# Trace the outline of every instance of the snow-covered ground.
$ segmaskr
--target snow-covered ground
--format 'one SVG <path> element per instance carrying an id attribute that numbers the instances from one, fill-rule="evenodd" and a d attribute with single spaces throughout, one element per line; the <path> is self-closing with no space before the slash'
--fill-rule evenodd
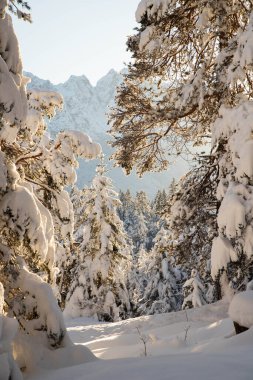
<path id="1" fill-rule="evenodd" d="M 68 329 L 71 339 L 78 345 L 71 349 L 59 349 L 56 355 L 54 353 L 41 355 L 39 369 L 37 368 L 25 377 L 26 380 L 138 380 L 197 380 L 201 379 L 208 380 L 214 379 L 231 380 L 253 380 L 253 362 L 252 358 L 253 338 L 253 328 L 239 335 L 235 336 L 232 322 L 227 315 L 227 303 L 221 302 L 216 304 L 203 306 L 204 307 L 173 313 L 142 317 L 114 323 L 98 323 L 90 319 L 80 318 L 67 321 Z M 145 348 L 142 340 L 146 341 L 146 357 L 144 354 Z M 97 358 L 91 355 L 85 346 L 89 348 Z M 86 363 L 80 364 L 84 359 Z"/>

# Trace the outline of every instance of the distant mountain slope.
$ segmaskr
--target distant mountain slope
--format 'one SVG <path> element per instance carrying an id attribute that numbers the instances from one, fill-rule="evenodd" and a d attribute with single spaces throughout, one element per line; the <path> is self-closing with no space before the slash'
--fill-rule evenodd
<path id="1" fill-rule="evenodd" d="M 82 131 L 88 134 L 94 140 L 100 143 L 107 160 L 112 152 L 112 148 L 106 142 L 111 138 L 106 132 L 108 128 L 106 118 L 106 114 L 109 105 L 113 104 L 114 95 L 116 86 L 121 82 L 121 75 L 114 70 L 110 70 L 107 75 L 100 79 L 97 83 L 95 87 L 91 85 L 88 79 L 84 76 L 76 76 L 72 75 L 66 82 L 55 85 L 48 80 L 42 79 L 30 73 L 24 73 L 31 78 L 30 88 L 34 88 L 46 90 L 52 90 L 61 93 L 64 99 L 64 108 L 62 112 L 58 112 L 56 116 L 49 122 L 49 128 L 50 134 L 54 137 L 59 131 L 64 130 L 73 129 Z M 182 160 L 165 172 L 161 173 L 148 173 L 140 180 L 134 173 L 129 176 L 125 176 L 121 168 L 113 168 L 113 163 L 109 162 L 108 167 L 109 171 L 108 174 L 112 179 L 116 188 L 124 190 L 128 188 L 133 192 L 143 190 L 147 192 L 151 197 L 156 193 L 158 189 L 167 188 L 173 177 L 178 178 L 186 172 L 188 165 Z M 97 162 L 82 162 L 78 171 L 78 186 L 83 187 L 86 183 L 88 186 L 94 175 Z"/>

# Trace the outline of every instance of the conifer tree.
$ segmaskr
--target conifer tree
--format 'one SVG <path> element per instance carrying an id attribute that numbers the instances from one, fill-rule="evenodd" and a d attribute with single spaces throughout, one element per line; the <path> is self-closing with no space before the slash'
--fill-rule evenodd
<path id="1" fill-rule="evenodd" d="M 129 297 L 126 287 L 126 273 L 129 266 L 131 257 L 130 250 L 123 227 L 116 210 L 119 205 L 117 195 L 113 189 L 110 179 L 104 175 L 104 166 L 100 165 L 97 170 L 97 174 L 93 180 L 91 188 L 86 190 L 84 193 L 82 210 L 83 214 L 83 223 L 79 226 L 76 236 L 76 241 L 78 248 L 78 256 L 76 264 L 72 270 L 71 275 L 73 280 L 70 287 L 66 303 L 65 314 L 71 316 L 91 316 L 97 318 L 102 321 L 114 321 L 120 318 L 125 318 L 129 315 L 130 309 Z"/>
<path id="2" fill-rule="evenodd" d="M 138 314 L 141 315 L 161 313 L 175 311 L 180 308 L 181 300 L 178 296 L 178 290 L 177 281 L 178 273 L 174 270 L 170 259 L 166 250 L 167 243 L 167 236 L 166 231 L 162 228 L 158 233 L 155 239 L 155 245 L 149 254 L 145 257 L 147 261 L 144 263 L 146 270 L 147 285 L 146 285 L 142 299 L 139 302 Z"/>
<path id="3" fill-rule="evenodd" d="M 192 269 L 191 274 L 191 278 L 186 281 L 183 286 L 184 294 L 184 299 L 182 307 L 182 309 L 187 309 L 195 307 L 199 307 L 206 304 L 207 303 L 206 296 L 206 290 L 204 285 L 200 278 L 197 270 L 196 269 Z"/>
<path id="4" fill-rule="evenodd" d="M 136 209 L 138 213 L 142 213 L 143 214 L 145 219 L 149 219 L 150 213 L 151 213 L 150 204 L 147 194 L 143 191 L 140 191 L 136 193 L 135 201 L 136 203 Z"/>
<path id="5" fill-rule="evenodd" d="M 179 181 L 174 189 L 174 193 L 168 199 L 168 203 L 164 210 L 163 215 L 166 220 L 166 226 L 168 230 L 169 242 L 167 248 L 170 256 L 174 258 L 176 265 L 180 266 L 189 277 L 192 268 L 196 268 L 206 283 L 212 286 L 212 282 L 210 264 L 211 256 L 212 240 L 217 232 L 216 220 L 217 214 L 217 203 L 216 199 L 217 179 L 218 168 L 213 162 L 212 158 L 203 156 L 201 160 L 201 164 L 199 164 L 183 177 Z"/>
<path id="6" fill-rule="evenodd" d="M 26 80 L 22 73 L 22 63 L 17 40 L 13 28 L 11 18 L 6 12 L 7 1 L 0 1 L 0 31 L 1 41 L 6 41 L 1 45 L 0 58 L 1 69 L 3 73 L 0 84 L 0 100 L 1 108 L 0 130 L 1 150 L 0 154 L 1 168 L 0 207 L 1 242 L 0 247 L 0 257 L 1 281 L 5 289 L 4 301 L 6 310 L 10 316 L 15 316 L 24 330 L 34 334 L 34 324 L 37 323 L 37 327 L 47 338 L 50 346 L 59 346 L 62 342 L 66 332 L 61 314 L 49 285 L 39 276 L 39 272 L 49 281 L 54 281 L 54 236 L 52 218 L 49 212 L 36 195 L 33 188 L 32 181 L 28 182 L 29 162 L 34 158 L 34 138 L 40 134 L 43 122 L 39 111 L 32 113 L 27 101 L 27 96 L 25 88 Z M 44 300 L 42 307 L 42 297 Z M 51 317 L 47 318 L 50 313 Z"/>
<path id="7" fill-rule="evenodd" d="M 53 116 L 56 109 L 62 107 L 62 97 L 54 92 L 34 91 L 26 91 L 27 78 L 23 76 L 21 58 L 17 39 L 14 32 L 11 18 L 6 12 L 8 1 L 0 0 L 0 64 L 1 68 L 0 89 L 0 138 L 1 144 L 0 159 L 0 279 L 4 288 L 4 311 L 17 319 L 21 330 L 29 337 L 36 336 L 50 347 L 54 348 L 68 344 L 63 318 L 52 289 L 55 288 L 57 270 L 56 265 L 56 241 L 71 235 L 71 207 L 68 195 L 64 188 L 75 181 L 76 154 L 88 158 L 95 157 L 100 151 L 100 146 L 91 142 L 87 135 L 71 132 L 59 134 L 56 141 L 51 141 L 45 134 L 46 126 L 45 119 Z"/>
<path id="8" fill-rule="evenodd" d="M 146 288 L 147 284 L 147 266 L 149 261 L 149 257 L 150 253 L 146 251 L 142 245 L 137 253 L 138 254 L 133 255 L 131 265 L 129 269 L 128 276 L 127 275 L 128 283 L 127 281 L 128 287 L 129 297 L 131 305 L 131 317 L 135 317 L 139 315 L 138 309 L 140 301 L 142 298 Z"/>
<path id="9" fill-rule="evenodd" d="M 167 205 L 167 199 L 168 197 L 165 190 L 158 190 L 155 196 L 154 200 L 152 204 L 152 208 L 153 208 L 156 214 L 161 215 L 164 211 L 164 210 Z"/>
<path id="10" fill-rule="evenodd" d="M 176 192 L 177 184 L 175 178 L 173 178 L 169 186 L 168 193 L 168 197 L 172 197 L 175 192 Z"/>
<path id="11" fill-rule="evenodd" d="M 133 254 L 136 255 L 138 251 L 143 244 L 146 245 L 148 244 L 148 235 L 150 219 L 150 214 L 151 212 L 149 202 L 147 195 L 143 192 L 137 193 L 136 197 L 132 197 L 130 192 L 128 189 L 125 193 L 121 192 L 120 197 L 121 203 L 118 209 L 118 213 L 120 217 L 124 224 L 124 228 L 128 236 L 131 240 L 133 245 Z"/>
<path id="12" fill-rule="evenodd" d="M 119 195 L 120 204 L 118 208 L 118 213 L 121 220 L 125 222 L 126 220 L 126 226 L 128 226 L 129 220 L 128 222 L 129 215 L 132 211 L 134 201 L 130 191 L 129 188 L 124 194 L 124 192 L 120 190 Z"/>
<path id="13" fill-rule="evenodd" d="M 222 76 L 230 62 L 234 47 L 232 39 L 237 32 L 239 25 L 236 16 L 239 11 L 245 23 L 248 11 L 237 1 L 235 6 L 233 0 L 212 1 L 204 0 L 190 2 L 185 0 L 175 1 L 169 1 L 141 0 L 136 13 L 136 19 L 139 24 L 136 35 L 129 37 L 127 45 L 133 56 L 133 62 L 129 65 L 122 84 L 119 88 L 116 98 L 116 103 L 111 114 L 111 132 L 115 138 L 113 144 L 117 149 L 114 158 L 128 172 L 135 166 L 139 174 L 151 170 L 160 170 L 166 168 L 172 154 L 181 153 L 186 143 L 190 141 L 194 144 L 202 144 L 206 136 L 210 136 L 212 122 L 216 119 L 220 105 L 227 100 L 227 86 L 222 80 Z M 231 39 L 231 43 L 228 47 L 228 39 Z"/>
<path id="14" fill-rule="evenodd" d="M 147 194 L 143 191 L 141 191 L 136 193 L 135 202 L 137 213 L 140 217 L 140 221 L 143 220 L 146 230 L 145 236 L 140 240 L 141 244 L 144 245 L 146 250 L 149 251 L 153 247 L 154 243 L 154 239 L 157 233 L 159 228 L 158 225 L 159 216 L 158 216 L 156 208 L 151 205 L 151 203 L 147 196 Z"/>
<path id="15" fill-rule="evenodd" d="M 129 173 L 135 165 L 139 174 L 152 170 L 161 170 L 167 167 L 170 160 L 170 155 L 181 153 L 189 141 L 195 145 L 203 144 L 207 138 L 212 137 L 212 156 L 219 168 L 217 197 L 220 207 L 218 215 L 218 233 L 212 248 L 212 275 L 217 285 L 217 296 L 221 297 L 228 286 L 240 291 L 252 277 L 253 267 L 252 259 L 253 255 L 252 230 L 253 226 L 251 190 L 253 177 L 251 148 L 252 140 L 252 69 L 253 65 L 252 42 L 253 5 L 251 1 L 228 0 L 170 1 L 142 0 L 137 8 L 136 17 L 139 27 L 136 34 L 128 38 L 128 47 L 133 56 L 133 61 L 130 65 L 116 96 L 116 102 L 111 115 L 111 133 L 115 138 L 113 145 L 117 150 L 113 158 Z"/>

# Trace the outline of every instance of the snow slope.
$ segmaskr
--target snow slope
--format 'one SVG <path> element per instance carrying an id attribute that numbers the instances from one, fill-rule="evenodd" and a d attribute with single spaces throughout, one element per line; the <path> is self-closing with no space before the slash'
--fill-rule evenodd
<path id="1" fill-rule="evenodd" d="M 58 113 L 49 123 L 50 135 L 55 136 L 60 130 L 75 129 L 87 133 L 95 141 L 100 143 L 107 158 L 112 154 L 112 148 L 106 143 L 111 137 L 105 132 L 109 129 L 106 119 L 106 112 L 108 112 L 108 108 L 113 102 L 116 86 L 121 82 L 121 75 L 114 70 L 110 70 L 107 75 L 100 79 L 94 88 L 85 76 L 76 76 L 72 75 L 65 83 L 54 85 L 50 81 L 41 79 L 30 73 L 26 73 L 32 80 L 28 87 L 33 88 L 60 92 L 64 99 L 64 107 L 63 111 Z M 152 197 L 158 189 L 167 188 L 173 177 L 178 178 L 184 174 L 187 170 L 188 166 L 185 161 L 181 160 L 176 165 L 171 167 L 167 172 L 159 173 L 151 173 L 147 174 L 140 180 L 134 173 L 130 176 L 125 176 L 121 168 L 113 168 L 113 162 L 109 164 L 110 170 L 109 175 L 118 189 L 126 190 L 128 187 L 132 192 L 144 190 Z M 95 173 L 96 161 L 80 162 L 80 168 L 78 172 L 78 184 L 80 188 L 85 184 L 89 184 Z"/>
<path id="2" fill-rule="evenodd" d="M 149 380 L 198 380 L 202 379 L 209 380 L 215 379 L 230 380 L 252 380 L 253 376 L 252 348 L 253 344 L 253 328 L 242 334 L 235 336 L 232 322 L 227 316 L 227 303 L 221 302 L 216 304 L 203 306 L 203 307 L 181 312 L 142 317 L 110 324 L 106 323 L 97 323 L 89 319 L 81 318 L 68 321 L 68 329 L 71 337 L 77 344 L 88 346 L 100 360 L 94 360 L 93 356 L 83 364 L 60 368 L 45 366 L 26 376 L 26 380 L 83 380 L 114 380 L 118 379 L 125 380 L 131 379 L 136 380 L 142 379 Z M 147 357 L 143 356 L 144 346 L 140 338 L 146 339 Z"/>

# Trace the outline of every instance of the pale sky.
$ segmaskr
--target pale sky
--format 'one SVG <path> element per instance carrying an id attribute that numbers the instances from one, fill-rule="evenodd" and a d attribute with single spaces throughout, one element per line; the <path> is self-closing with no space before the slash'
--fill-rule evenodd
<path id="1" fill-rule="evenodd" d="M 78 75 L 84 75 L 94 84 L 112 68 L 119 71 L 123 68 L 123 62 L 130 61 L 130 54 L 126 52 L 126 42 L 127 36 L 133 34 L 133 28 L 137 26 L 135 19 L 135 10 L 141 0 L 29 0 L 32 10 L 33 25 L 14 18 L 14 26 L 20 45 L 24 69 L 44 79 L 49 79 L 54 83 L 65 82 L 71 74 Z"/>

